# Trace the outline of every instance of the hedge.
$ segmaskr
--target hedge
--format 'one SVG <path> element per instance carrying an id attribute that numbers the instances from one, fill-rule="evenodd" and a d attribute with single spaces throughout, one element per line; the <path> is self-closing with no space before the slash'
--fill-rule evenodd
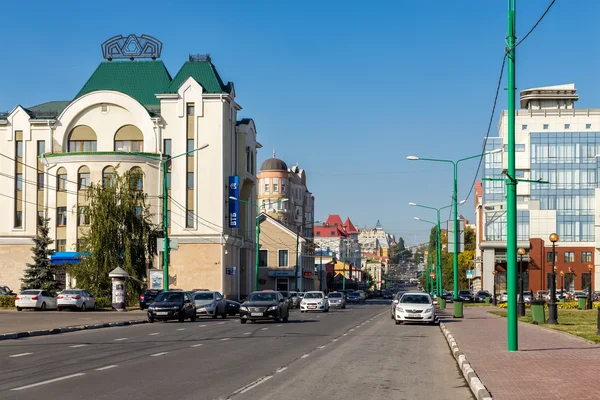
<path id="1" fill-rule="evenodd" d="M 0 308 L 14 308 L 15 306 L 15 296 L 0 296 Z"/>
<path id="2" fill-rule="evenodd" d="M 558 309 L 578 309 L 578 302 L 571 301 L 569 302 L 562 303 L 558 302 L 556 303 Z M 504 303 L 500 303 L 498 306 L 499 308 L 506 309 L 508 305 L 505 301 Z M 594 302 L 593 304 L 593 308 L 596 308 L 600 306 L 600 302 Z M 530 304 L 527 303 L 525 304 L 526 308 L 530 308 Z M 545 303 L 544 307 L 548 309 L 548 303 Z"/>

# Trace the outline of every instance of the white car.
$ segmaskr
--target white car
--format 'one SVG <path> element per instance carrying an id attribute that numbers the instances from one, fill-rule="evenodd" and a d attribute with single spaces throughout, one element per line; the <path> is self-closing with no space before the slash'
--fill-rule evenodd
<path id="1" fill-rule="evenodd" d="M 81 311 L 92 310 L 96 310 L 96 299 L 90 293 L 85 290 L 79 289 L 66 289 L 60 293 L 57 297 L 57 308 L 59 312 L 66 308 L 77 309 Z"/>
<path id="2" fill-rule="evenodd" d="M 320 291 L 310 291 L 305 293 L 300 305 L 300 309 L 302 313 L 310 311 L 316 311 L 329 312 L 329 303 L 327 297 L 324 292 Z"/>
<path id="3" fill-rule="evenodd" d="M 395 323 L 400 324 L 406 322 L 424 322 L 435 325 L 436 321 L 435 309 L 431 298 L 429 294 L 421 292 L 408 292 L 403 294 L 396 306 L 395 311 Z"/>
<path id="4" fill-rule="evenodd" d="M 227 305 L 225 300 L 219 292 L 211 291 L 198 291 L 192 294 L 196 308 L 196 315 L 199 316 L 205 315 L 210 316 L 215 319 L 219 316 L 224 319 L 227 317 Z"/>
<path id="5" fill-rule="evenodd" d="M 50 309 L 57 309 L 57 299 L 48 292 L 44 290 L 34 289 L 28 289 L 20 293 L 15 299 L 15 304 L 17 311 L 27 308 L 39 309 L 43 311 Z"/>

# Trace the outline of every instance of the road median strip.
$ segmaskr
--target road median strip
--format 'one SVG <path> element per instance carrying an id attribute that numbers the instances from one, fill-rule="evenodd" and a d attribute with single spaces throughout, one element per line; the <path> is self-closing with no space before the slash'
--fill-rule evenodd
<path id="1" fill-rule="evenodd" d="M 147 323 L 147 320 L 135 320 L 93 324 L 63 327 L 59 328 L 35 330 L 18 332 L 0 334 L 0 341 L 4 340 L 25 338 L 30 337 L 42 336 L 58 334 L 86 330 L 114 327 L 135 325 L 140 324 Z"/>

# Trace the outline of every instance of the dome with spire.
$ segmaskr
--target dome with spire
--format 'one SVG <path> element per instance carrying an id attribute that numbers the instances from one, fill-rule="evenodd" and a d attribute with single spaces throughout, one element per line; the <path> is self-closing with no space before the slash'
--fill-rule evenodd
<path id="1" fill-rule="evenodd" d="M 271 171 L 275 170 L 280 171 L 287 171 L 288 167 L 286 163 L 282 160 L 274 157 L 267 159 L 261 164 L 260 171 Z"/>

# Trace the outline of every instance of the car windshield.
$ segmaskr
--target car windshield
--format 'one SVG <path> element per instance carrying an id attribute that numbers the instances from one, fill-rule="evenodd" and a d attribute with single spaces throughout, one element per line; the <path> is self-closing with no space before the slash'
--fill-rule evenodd
<path id="1" fill-rule="evenodd" d="M 196 293 L 194 296 L 194 300 L 213 300 L 214 298 L 214 294 L 212 293 L 206 293 L 202 292 L 204 293 Z"/>
<path id="2" fill-rule="evenodd" d="M 471 295 L 471 293 L 472 292 L 463 290 L 459 292 L 459 294 L 466 295 Z"/>
<path id="3" fill-rule="evenodd" d="M 323 294 L 322 293 L 318 293 L 314 292 L 316 293 L 306 293 L 304 297 L 306 299 L 316 299 L 323 298 Z"/>
<path id="4" fill-rule="evenodd" d="M 147 295 L 155 295 L 155 296 L 159 294 L 160 292 L 160 290 L 146 290 L 145 293 Z"/>
<path id="5" fill-rule="evenodd" d="M 64 295 L 66 294 L 70 294 L 68 295 L 75 294 L 80 294 L 80 291 L 76 290 L 64 290 L 64 291 L 60 293 Z"/>
<path id="6" fill-rule="evenodd" d="M 524 291 L 523 294 L 526 295 L 530 295 L 533 294 L 529 291 Z"/>
<path id="7" fill-rule="evenodd" d="M 164 292 L 160 294 L 156 297 L 156 302 L 181 302 L 183 299 L 183 293 L 179 292 Z"/>
<path id="8" fill-rule="evenodd" d="M 361 295 L 357 292 L 352 292 L 347 294 L 349 295 L 347 296 L 359 296 Z"/>
<path id="9" fill-rule="evenodd" d="M 276 301 L 277 297 L 276 293 L 270 292 L 272 293 L 254 293 L 249 296 L 247 301 L 253 302 L 270 301 Z"/>
<path id="10" fill-rule="evenodd" d="M 428 296 L 422 295 L 412 295 L 408 294 L 403 296 L 400 302 L 402 303 L 419 304 L 430 304 L 430 300 L 429 300 Z"/>
<path id="11" fill-rule="evenodd" d="M 40 291 L 36 290 L 26 290 L 22 292 L 21 295 L 36 295 L 40 293 Z"/>
<path id="12" fill-rule="evenodd" d="M 341 298 L 342 296 L 342 294 L 340 293 L 330 293 L 329 296 L 329 298 Z"/>
<path id="13" fill-rule="evenodd" d="M 480 291 L 476 294 L 480 295 L 484 295 L 489 293 L 486 291 Z"/>

